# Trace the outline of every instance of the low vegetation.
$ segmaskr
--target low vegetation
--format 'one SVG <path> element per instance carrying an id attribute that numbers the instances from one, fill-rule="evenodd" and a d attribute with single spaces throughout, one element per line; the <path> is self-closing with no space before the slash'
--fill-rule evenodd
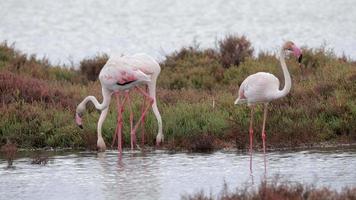
<path id="1" fill-rule="evenodd" d="M 223 190 L 217 195 L 207 194 L 202 191 L 195 193 L 196 194 L 182 196 L 182 200 L 263 200 L 282 200 L 286 199 L 291 200 L 318 200 L 322 199 L 339 200 L 347 200 L 356 199 L 356 187 L 350 188 L 343 188 L 340 192 L 326 187 L 319 187 L 304 185 L 298 183 L 284 182 L 272 181 L 270 182 L 262 182 L 259 184 L 257 189 L 247 189 L 249 188 L 241 189 L 238 188 L 234 191 L 230 191 L 227 185 L 225 183 Z"/>
<path id="2" fill-rule="evenodd" d="M 236 106 L 232 104 L 237 95 L 238 86 L 250 74 L 260 71 L 274 73 L 283 82 L 283 76 L 278 59 L 273 53 L 263 52 L 253 58 L 253 48 L 247 38 L 231 35 L 220 41 L 218 49 L 201 49 L 197 46 L 185 47 L 169 55 L 161 63 L 162 70 L 158 80 L 158 87 L 157 91 L 158 105 L 162 115 L 165 138 L 164 146 L 170 150 L 209 151 L 220 148 L 235 148 L 244 149 L 248 143 L 248 131 L 249 109 L 245 106 Z M 83 60 L 77 70 L 61 66 L 53 66 L 45 59 L 39 59 L 32 55 L 23 54 L 7 43 L 1 43 L 0 51 L 0 145 L 4 145 L 9 140 L 20 148 L 64 147 L 95 149 L 96 139 L 96 124 L 100 113 L 90 104 L 84 116 L 84 130 L 79 129 L 74 122 L 75 107 L 86 95 L 94 95 L 101 101 L 101 87 L 96 78 L 101 68 L 108 58 L 106 54 Z M 288 96 L 272 103 L 269 108 L 267 128 L 267 144 L 269 148 L 280 147 L 292 147 L 323 142 L 352 143 L 356 141 L 356 64 L 345 57 L 338 57 L 331 51 L 324 48 L 312 49 L 303 47 L 304 57 L 303 66 L 300 70 L 293 57 L 286 61 L 292 76 L 292 90 Z M 104 139 L 109 144 L 112 140 L 116 125 L 116 110 L 114 100 L 103 128 Z M 155 116 L 150 112 L 145 123 L 146 137 L 146 144 L 153 147 L 157 128 Z M 255 145 L 260 146 L 261 137 L 259 133 L 261 128 L 262 108 L 257 108 L 255 118 Z M 142 97 L 135 93 L 133 105 L 135 112 L 135 119 L 138 119 Z M 124 122 L 125 145 L 129 145 L 129 124 Z M 124 120 L 128 122 L 129 112 L 124 112 Z M 137 133 L 139 141 L 142 134 Z"/>

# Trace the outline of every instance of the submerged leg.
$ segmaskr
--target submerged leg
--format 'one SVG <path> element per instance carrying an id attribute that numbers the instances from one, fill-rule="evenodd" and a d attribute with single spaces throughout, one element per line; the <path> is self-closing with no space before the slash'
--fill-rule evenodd
<path id="1" fill-rule="evenodd" d="M 250 154 L 250 171 L 252 174 L 252 154 L 253 138 L 253 119 L 254 111 L 254 107 L 251 107 L 250 125 L 249 129 L 250 143 L 250 150 L 249 148 Z"/>
<path id="2" fill-rule="evenodd" d="M 265 140 L 266 136 L 265 129 L 265 124 L 267 116 L 267 105 L 269 104 L 265 104 L 264 109 L 264 114 L 263 121 L 262 132 L 263 148 L 264 155 L 264 159 L 265 173 L 266 171 L 266 158 L 265 151 L 266 153 L 265 146 Z"/>

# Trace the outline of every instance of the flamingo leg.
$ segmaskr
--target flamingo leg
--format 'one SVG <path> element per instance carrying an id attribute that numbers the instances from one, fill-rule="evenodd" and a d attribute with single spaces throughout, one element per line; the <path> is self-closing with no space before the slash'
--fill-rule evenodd
<path id="1" fill-rule="evenodd" d="M 118 145 L 118 149 L 120 156 L 122 153 L 122 128 L 123 124 L 122 113 L 123 110 L 121 106 L 120 109 L 118 113 L 118 124 L 117 131 Z"/>
<path id="2" fill-rule="evenodd" d="M 142 120 L 141 127 L 142 131 L 141 136 L 141 141 L 142 147 L 144 146 L 145 136 L 144 138 L 145 132 L 144 128 L 145 120 L 146 116 L 144 116 Z M 146 97 L 144 95 L 144 99 L 142 100 L 144 100 L 142 105 L 141 112 L 142 113 L 144 112 L 145 108 Z"/>
<path id="3" fill-rule="evenodd" d="M 134 127 L 133 131 L 136 131 L 140 123 L 143 121 L 148 110 L 152 105 L 154 100 L 151 98 L 147 92 L 138 87 L 136 87 L 138 91 L 142 94 L 143 94 L 143 95 L 146 100 L 147 98 L 149 102 L 145 109 L 144 108 L 142 114 L 141 112 L 141 116 L 140 118 Z"/>
<path id="4" fill-rule="evenodd" d="M 118 123 L 115 129 L 115 131 L 112 141 L 111 148 L 113 148 L 113 146 L 116 141 L 116 140 L 118 133 L 118 127 L 119 129 Z M 116 93 L 112 93 L 115 95 L 117 102 L 117 110 L 118 114 L 120 112 L 119 110 L 119 106 L 118 108 L 119 104 L 119 100 L 120 102 L 119 96 L 120 96 L 119 92 L 114 92 Z M 119 114 L 117 117 L 117 122 L 119 122 Z"/>
<path id="5" fill-rule="evenodd" d="M 131 100 L 129 96 L 129 92 L 125 92 L 127 93 L 125 94 L 127 101 L 128 99 L 128 104 L 130 112 L 130 127 L 131 143 L 131 150 L 133 150 L 134 146 L 136 143 L 136 133 L 134 129 L 133 128 L 133 115 L 131 103 Z"/>
<path id="6" fill-rule="evenodd" d="M 262 133 L 263 147 L 264 157 L 264 161 L 265 173 L 266 171 L 266 158 L 265 151 L 266 153 L 265 146 L 265 141 L 266 137 L 265 128 L 265 124 L 267 116 L 267 104 L 265 104 L 264 109 L 264 115 L 263 120 Z"/>
<path id="7" fill-rule="evenodd" d="M 117 124 L 113 138 L 111 146 L 112 149 L 115 142 L 116 142 L 116 138 L 118 134 L 119 122 L 119 114 L 118 114 L 117 119 Z M 115 92 L 114 94 L 116 98 L 117 102 L 117 112 L 119 113 L 120 112 L 119 105 L 121 105 L 120 102 L 120 96 L 119 92 Z"/>
<path id="8" fill-rule="evenodd" d="M 250 171 L 252 175 L 252 154 L 253 138 L 253 119 L 254 111 L 254 107 L 251 107 L 251 111 L 250 126 L 249 130 L 250 142 L 250 150 L 249 148 L 250 154 Z"/>
<path id="9" fill-rule="evenodd" d="M 122 132 L 123 120 L 123 116 L 122 114 L 124 110 L 124 103 L 125 103 L 127 99 L 126 95 L 122 103 L 120 101 L 120 94 L 119 92 L 115 93 L 115 94 L 117 101 L 117 110 L 118 114 L 117 121 L 117 126 L 115 131 L 115 135 L 113 138 L 112 147 L 114 143 L 117 136 L 118 144 L 118 149 L 120 156 L 122 153 Z"/>
<path id="10" fill-rule="evenodd" d="M 117 110 L 118 114 L 117 119 L 117 125 L 115 133 L 115 135 L 114 140 L 117 136 L 118 145 L 118 149 L 120 156 L 122 153 L 122 122 L 123 124 L 122 116 L 123 108 L 121 103 L 120 102 L 120 94 L 118 91 L 115 95 L 117 102 Z M 115 139 L 113 142 L 114 143 Z"/>

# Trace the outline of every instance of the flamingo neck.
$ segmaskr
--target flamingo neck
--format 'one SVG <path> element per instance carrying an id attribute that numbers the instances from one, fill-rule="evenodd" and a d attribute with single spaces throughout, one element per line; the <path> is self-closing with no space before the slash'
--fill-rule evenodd
<path id="1" fill-rule="evenodd" d="M 99 103 L 97 99 L 93 96 L 87 96 L 89 97 L 85 98 L 84 103 L 85 104 L 90 101 L 93 103 L 96 108 L 96 109 L 101 110 L 104 108 L 104 101 L 101 103 Z"/>
<path id="2" fill-rule="evenodd" d="M 285 84 L 282 90 L 278 90 L 276 97 L 276 99 L 279 98 L 286 96 L 290 91 L 291 87 L 291 79 L 285 60 L 285 52 L 283 48 L 280 51 L 280 61 L 283 72 L 284 78 L 284 82 Z"/>
<path id="3" fill-rule="evenodd" d="M 148 83 L 149 96 L 153 99 L 153 101 L 152 108 L 155 115 L 157 119 L 158 125 L 158 135 L 162 135 L 163 134 L 162 125 L 162 121 L 161 116 L 157 107 L 156 96 L 156 76 L 152 81 Z"/>
<path id="4" fill-rule="evenodd" d="M 111 93 L 108 91 L 104 89 L 102 89 L 103 98 L 103 102 L 101 103 L 99 103 L 97 99 L 93 96 L 87 96 L 77 107 L 76 112 L 81 114 L 82 113 L 85 111 L 86 105 L 90 100 L 93 104 L 94 104 L 95 108 L 101 111 L 108 107 L 111 99 Z"/>

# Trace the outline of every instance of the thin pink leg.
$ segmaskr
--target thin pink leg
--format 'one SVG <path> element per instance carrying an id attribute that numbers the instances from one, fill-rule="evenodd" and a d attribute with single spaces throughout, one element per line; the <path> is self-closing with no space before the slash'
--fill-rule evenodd
<path id="1" fill-rule="evenodd" d="M 142 147 L 144 147 L 145 135 L 145 131 L 144 127 L 145 121 L 146 116 L 144 116 L 142 120 L 141 127 L 142 131 L 141 136 L 141 141 Z M 141 113 L 143 113 L 145 109 L 145 106 L 146 98 L 144 95 L 143 102 L 141 110 Z M 146 89 L 147 91 L 147 86 Z"/>
<path id="2" fill-rule="evenodd" d="M 118 114 L 117 121 L 117 126 L 115 131 L 115 135 L 113 138 L 112 147 L 115 142 L 116 137 L 117 137 L 118 145 L 118 149 L 120 157 L 121 157 L 122 151 L 122 134 L 123 118 L 122 114 L 124 110 L 124 103 L 126 102 L 127 98 L 126 96 L 121 104 L 120 100 L 120 93 L 119 92 L 115 93 L 115 94 L 117 101 L 117 110 Z"/>
<path id="3" fill-rule="evenodd" d="M 120 156 L 122 153 L 122 129 L 123 121 L 122 117 L 123 109 L 124 109 L 123 107 L 124 101 L 121 105 L 120 101 L 120 97 L 119 92 L 116 96 L 117 100 L 118 117 L 118 129 L 117 127 L 118 131 L 117 139 L 118 141 L 118 149 Z"/>
<path id="4" fill-rule="evenodd" d="M 120 101 L 118 101 L 118 105 L 119 113 L 118 111 L 119 120 L 118 124 L 119 126 L 119 130 L 118 134 L 119 132 L 118 139 L 118 148 L 120 153 L 120 157 L 122 153 L 123 136 L 122 135 L 123 119 L 124 105 L 127 100 L 127 96 L 125 96 L 124 100 L 123 100 L 121 105 L 120 106 Z"/>
<path id="5" fill-rule="evenodd" d="M 253 121 L 254 107 L 251 107 L 251 111 L 250 126 L 249 130 L 250 140 L 250 172 L 252 175 L 252 154 L 253 138 Z"/>
<path id="6" fill-rule="evenodd" d="M 126 101 L 126 96 L 124 99 L 121 105 L 120 100 L 121 102 L 120 97 L 120 93 L 118 92 L 116 92 L 114 93 L 117 101 L 117 110 L 118 114 L 117 119 L 117 126 L 115 132 L 115 134 L 113 138 L 112 145 L 111 145 L 113 149 L 113 146 L 116 140 L 116 136 L 117 137 L 120 126 L 119 126 L 121 121 L 121 130 L 122 128 L 122 114 L 124 110 L 124 107 L 123 106 Z"/>
<path id="7" fill-rule="evenodd" d="M 120 108 L 120 112 L 117 114 L 119 115 L 118 118 L 118 137 L 117 135 L 118 139 L 118 149 L 120 156 L 122 153 L 122 128 L 123 124 L 122 113 L 123 109 L 121 109 Z M 122 108 L 122 106 L 120 107 Z"/>
<path id="8" fill-rule="evenodd" d="M 129 92 L 126 92 L 126 97 L 128 101 L 128 104 L 130 112 L 130 128 L 131 144 L 131 150 L 133 150 L 136 143 L 136 134 L 134 130 L 133 129 L 133 115 L 131 103 L 131 100 L 129 96 Z"/>
<path id="9" fill-rule="evenodd" d="M 153 104 L 153 100 L 145 91 L 138 87 L 137 86 L 137 90 L 142 94 L 148 99 L 149 99 L 149 103 L 145 109 L 141 114 L 141 116 L 139 120 L 134 127 L 133 131 L 136 131 L 139 125 L 144 118 L 148 110 L 152 105 Z"/>
<path id="10" fill-rule="evenodd" d="M 118 130 L 119 126 L 118 127 L 119 123 L 119 114 L 117 117 L 117 124 L 113 138 L 111 146 L 113 148 L 114 143 L 116 142 L 116 138 L 118 134 Z M 117 102 L 117 113 L 121 112 L 120 111 L 119 107 L 120 103 L 120 96 L 119 92 L 115 92 L 114 94 L 116 98 Z"/>
<path id="11" fill-rule="evenodd" d="M 267 116 L 267 104 L 265 104 L 264 111 L 263 125 L 262 129 L 262 133 L 263 147 L 264 157 L 264 161 L 265 173 L 266 171 L 266 158 L 265 151 L 266 153 L 265 140 L 266 136 L 265 129 L 265 124 Z"/>

